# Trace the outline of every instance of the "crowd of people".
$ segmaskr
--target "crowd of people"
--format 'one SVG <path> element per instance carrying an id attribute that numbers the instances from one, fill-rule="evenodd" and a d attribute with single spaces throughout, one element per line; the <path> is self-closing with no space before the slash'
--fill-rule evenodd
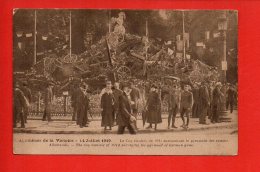
<path id="1" fill-rule="evenodd" d="M 125 82 L 121 83 L 117 82 L 106 81 L 106 86 L 99 95 L 100 99 L 101 119 L 101 127 L 104 127 L 104 130 L 112 130 L 112 127 L 118 125 L 118 134 L 123 134 L 126 127 L 131 134 L 136 134 L 138 130 L 137 121 L 137 117 L 140 101 L 143 105 L 142 116 L 143 124 L 148 123 L 147 129 L 153 128 L 157 131 L 157 125 L 162 123 L 162 101 L 166 99 L 168 107 L 168 129 L 173 128 L 179 128 L 176 125 L 176 116 L 179 112 L 181 121 L 182 119 L 182 124 L 180 127 L 187 129 L 189 126 L 190 117 L 195 118 L 199 118 L 199 124 L 208 124 L 206 118 L 208 117 L 212 123 L 216 123 L 221 122 L 219 116 L 221 110 L 230 108 L 230 113 L 232 113 L 237 100 L 237 90 L 236 85 L 227 84 L 223 85 L 219 82 L 196 82 L 193 84 L 175 82 L 165 88 L 161 87 L 160 85 L 152 84 L 149 87 L 149 91 L 143 96 L 143 89 L 138 87 L 132 82 Z M 71 100 L 71 105 L 73 109 L 72 119 L 80 128 L 87 127 L 91 121 L 89 120 L 90 110 L 90 94 L 88 91 L 88 85 L 84 82 L 78 82 L 70 92 Z M 17 123 L 20 122 L 23 129 L 27 121 L 27 119 L 29 106 L 32 100 L 31 92 L 26 83 L 15 83 L 14 88 L 14 127 L 17 127 Z M 42 118 L 43 121 L 52 121 L 51 115 L 53 96 L 53 84 L 49 82 L 44 91 L 44 104 L 45 106 Z M 166 97 L 161 95 L 163 89 L 167 92 Z M 225 97 L 226 95 L 226 101 L 223 101 Z"/>

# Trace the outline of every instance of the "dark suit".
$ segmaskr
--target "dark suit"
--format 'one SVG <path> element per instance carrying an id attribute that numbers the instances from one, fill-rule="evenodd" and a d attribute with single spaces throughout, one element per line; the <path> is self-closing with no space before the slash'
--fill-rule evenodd
<path id="1" fill-rule="evenodd" d="M 16 127 L 17 119 L 17 117 L 20 117 L 21 123 L 21 127 L 25 128 L 24 113 L 23 115 L 24 107 L 28 106 L 26 104 L 26 100 L 24 95 L 22 91 L 18 88 L 15 88 L 14 93 L 14 112 L 13 116 L 14 114 L 13 121 L 13 127 Z"/>
<path id="2" fill-rule="evenodd" d="M 119 107 L 119 98 L 123 93 L 124 92 L 118 89 L 114 89 L 113 91 L 114 99 L 114 103 L 115 117 L 117 120 L 117 116 Z"/>
<path id="3" fill-rule="evenodd" d="M 233 111 L 233 106 L 236 99 L 236 90 L 233 88 L 229 88 L 227 92 L 227 97 L 228 95 L 226 103 L 226 107 L 227 111 L 229 106 L 230 106 L 230 113 L 234 112 Z"/>
<path id="4" fill-rule="evenodd" d="M 131 134 L 136 134 L 136 132 L 135 128 L 134 123 L 130 121 L 131 113 L 131 106 L 127 96 L 126 93 L 123 93 L 119 98 L 119 109 L 117 118 L 118 130 L 118 134 L 123 134 L 125 129 L 126 126 Z"/>
<path id="5" fill-rule="evenodd" d="M 77 97 L 76 98 L 77 116 L 77 124 L 81 127 L 86 126 L 88 119 L 87 112 L 89 109 L 89 100 L 87 96 L 88 95 L 85 95 L 83 91 L 79 88 L 76 93 Z"/>

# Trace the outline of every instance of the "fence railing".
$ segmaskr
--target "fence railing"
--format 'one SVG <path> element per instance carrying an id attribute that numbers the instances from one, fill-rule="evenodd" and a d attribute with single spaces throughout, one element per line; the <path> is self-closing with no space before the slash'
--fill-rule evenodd
<path id="1" fill-rule="evenodd" d="M 65 120 L 70 120 L 72 119 L 73 111 L 71 104 L 70 96 L 64 96 L 62 97 L 55 97 L 52 106 L 51 115 L 52 119 Z M 101 120 L 101 119 L 100 99 L 98 94 L 96 94 L 90 96 L 90 107 L 89 118 L 93 119 L 94 120 Z M 42 119 L 44 111 L 44 106 L 43 99 L 39 98 L 38 100 L 32 103 L 31 104 L 29 108 L 29 114 L 28 119 Z M 144 101 L 139 101 L 138 104 L 138 117 L 140 118 L 142 114 L 142 112 L 144 108 Z M 162 105 L 162 113 L 166 113 L 168 112 L 168 108 L 167 103 L 163 102 Z"/>

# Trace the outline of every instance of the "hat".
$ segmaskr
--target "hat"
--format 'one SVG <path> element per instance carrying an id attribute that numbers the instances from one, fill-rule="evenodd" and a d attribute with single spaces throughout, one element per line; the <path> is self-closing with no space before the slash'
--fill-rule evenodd
<path id="1" fill-rule="evenodd" d="M 153 84 L 152 83 L 151 88 L 153 88 L 157 89 L 158 88 L 157 85 Z"/>
<path id="2" fill-rule="evenodd" d="M 121 88 L 124 89 L 125 87 L 129 87 L 129 83 L 127 82 L 125 82 L 121 84 Z"/>
<path id="3" fill-rule="evenodd" d="M 221 82 L 217 82 L 216 85 L 217 86 L 221 86 L 222 85 Z"/>

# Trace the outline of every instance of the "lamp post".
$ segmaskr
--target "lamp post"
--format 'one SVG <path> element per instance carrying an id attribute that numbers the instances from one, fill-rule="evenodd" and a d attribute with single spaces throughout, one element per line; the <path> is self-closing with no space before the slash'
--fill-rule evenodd
<path id="1" fill-rule="evenodd" d="M 223 72 L 223 83 L 225 84 L 224 93 L 224 101 L 223 110 L 226 110 L 226 97 L 227 85 L 226 81 L 227 82 L 226 76 L 227 68 L 226 50 L 227 49 L 226 44 L 226 36 L 227 26 L 227 22 L 226 11 L 223 11 L 223 12 L 219 18 L 218 19 L 218 29 L 220 32 L 222 36 L 223 42 L 223 60 L 221 60 L 221 69 Z"/>

